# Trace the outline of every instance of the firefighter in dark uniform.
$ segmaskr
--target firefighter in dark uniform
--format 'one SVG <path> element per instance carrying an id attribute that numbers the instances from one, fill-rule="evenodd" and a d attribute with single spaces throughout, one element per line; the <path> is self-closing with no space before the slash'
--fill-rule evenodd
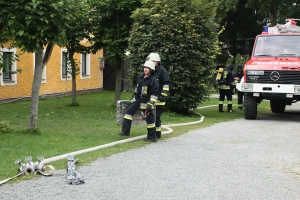
<path id="1" fill-rule="evenodd" d="M 144 72 L 137 76 L 137 85 L 134 92 L 131 102 L 125 112 L 124 119 L 122 126 L 122 132 L 119 133 L 119 135 L 124 136 L 129 136 L 130 134 L 131 125 L 134 113 L 140 109 L 147 115 L 146 119 L 147 125 L 147 129 L 148 131 L 146 141 L 152 142 L 156 142 L 155 120 L 153 112 L 154 107 L 159 95 L 158 83 L 154 75 L 155 65 L 153 61 L 146 61 L 144 64 Z"/>
<path id="2" fill-rule="evenodd" d="M 170 79 L 169 75 L 167 71 L 160 63 L 161 60 L 159 54 L 155 53 L 150 53 L 146 59 L 147 60 L 153 61 L 155 64 L 155 73 L 154 75 L 158 81 L 159 85 L 159 97 L 156 103 L 156 121 L 155 119 L 156 127 L 156 134 L 157 138 L 161 138 L 161 121 L 162 123 L 161 117 L 164 108 L 166 104 L 166 98 L 169 94 L 170 84 Z"/>
<path id="3" fill-rule="evenodd" d="M 224 112 L 223 110 L 223 106 L 225 98 L 226 95 L 228 107 L 228 112 L 234 112 L 232 108 L 232 98 L 235 88 L 235 84 L 233 76 L 232 71 L 234 67 L 231 65 L 225 69 L 222 73 L 223 73 L 222 77 L 218 84 L 219 92 L 219 112 Z M 219 70 L 220 72 L 220 69 Z"/>
<path id="4" fill-rule="evenodd" d="M 244 74 L 243 73 L 243 69 L 241 65 L 237 66 L 237 71 L 234 76 L 235 82 L 235 83 L 239 83 L 241 80 Z M 238 109 L 241 110 L 243 109 L 243 102 L 244 92 L 238 91 L 237 90 L 238 105 Z"/>

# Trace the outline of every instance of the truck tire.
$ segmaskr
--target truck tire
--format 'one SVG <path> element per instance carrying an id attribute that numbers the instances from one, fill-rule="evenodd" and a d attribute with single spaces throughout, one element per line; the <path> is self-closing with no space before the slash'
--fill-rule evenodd
<path id="1" fill-rule="evenodd" d="M 270 100 L 270 107 L 272 112 L 275 113 L 283 113 L 285 110 L 286 105 L 285 101 L 279 100 Z"/>
<path id="2" fill-rule="evenodd" d="M 257 103 L 256 99 L 253 95 L 252 93 L 245 93 L 244 96 L 244 115 L 245 119 L 256 119 L 257 115 Z"/>

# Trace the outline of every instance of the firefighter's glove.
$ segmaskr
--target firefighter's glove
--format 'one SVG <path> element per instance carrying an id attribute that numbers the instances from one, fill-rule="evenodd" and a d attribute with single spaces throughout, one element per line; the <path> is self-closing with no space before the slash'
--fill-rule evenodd
<path id="1" fill-rule="evenodd" d="M 160 97 L 161 96 L 167 97 L 169 95 L 169 91 L 165 90 L 162 90 Z"/>
<path id="2" fill-rule="evenodd" d="M 130 100 L 130 103 L 132 103 L 136 101 L 135 96 Z"/>
<path id="3" fill-rule="evenodd" d="M 146 110 L 147 110 L 152 113 L 155 105 L 155 102 L 150 100 L 150 101 L 147 102 L 147 105 Z"/>
<path id="4" fill-rule="evenodd" d="M 135 94 L 133 94 L 131 99 L 130 102 L 131 103 L 135 102 L 136 100 L 136 92 L 133 93 Z"/>
<path id="5" fill-rule="evenodd" d="M 234 94 L 236 92 L 236 88 L 233 88 L 232 90 L 232 94 Z"/>
<path id="6" fill-rule="evenodd" d="M 161 102 L 166 102 L 166 97 L 161 95 L 160 96 L 158 100 Z"/>

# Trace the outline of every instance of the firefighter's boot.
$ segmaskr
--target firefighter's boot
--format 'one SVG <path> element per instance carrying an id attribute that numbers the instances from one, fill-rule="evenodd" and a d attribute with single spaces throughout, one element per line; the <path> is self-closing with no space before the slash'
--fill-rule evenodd
<path id="1" fill-rule="evenodd" d="M 156 137 L 157 139 L 161 138 L 161 131 L 156 131 Z"/>
<path id="2" fill-rule="evenodd" d="M 223 104 L 219 104 L 219 112 L 224 112 L 223 109 Z"/>
<path id="3" fill-rule="evenodd" d="M 122 126 L 122 132 L 121 132 L 117 135 L 124 136 L 128 136 L 130 135 L 131 123 L 133 121 L 126 119 L 124 119 Z"/>
<path id="4" fill-rule="evenodd" d="M 228 104 L 228 112 L 235 112 L 232 108 L 232 104 Z"/>
<path id="5" fill-rule="evenodd" d="M 151 142 L 156 142 L 156 132 L 155 127 L 153 128 L 147 128 L 148 132 L 147 137 L 144 141 Z"/>

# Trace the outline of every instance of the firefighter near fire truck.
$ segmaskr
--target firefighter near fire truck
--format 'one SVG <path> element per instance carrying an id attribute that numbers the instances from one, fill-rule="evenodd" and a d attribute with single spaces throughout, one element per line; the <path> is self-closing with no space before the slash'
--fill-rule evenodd
<path id="1" fill-rule="evenodd" d="M 286 105 L 290 105 L 300 100 L 300 31 L 300 27 L 296 25 L 299 20 L 290 18 L 285 20 L 286 24 L 278 24 L 274 27 L 264 26 L 262 33 L 256 36 L 253 46 L 251 57 L 245 64 L 244 69 L 244 76 L 241 81 L 236 86 L 239 91 L 244 92 L 244 115 L 245 119 L 257 119 L 257 108 L 260 102 L 265 99 L 270 101 L 270 108 L 273 113 L 282 113 L 285 111 Z M 250 38 L 246 42 L 245 53 L 249 54 Z"/>
<path id="2" fill-rule="evenodd" d="M 138 75 L 137 80 L 137 85 L 134 93 L 130 102 L 131 102 L 127 108 L 124 116 L 124 120 L 122 124 L 122 132 L 119 133 L 120 136 L 129 136 L 130 134 L 131 126 L 134 113 L 140 109 L 147 115 L 144 115 L 147 125 L 147 137 L 144 141 L 152 142 L 156 142 L 156 136 L 155 123 L 154 112 L 153 114 L 154 107 L 159 95 L 159 88 L 158 83 L 154 75 L 155 65 L 153 61 L 147 61 L 143 64 L 144 69 L 142 73 Z"/>
<path id="3" fill-rule="evenodd" d="M 239 83 L 241 80 L 243 76 L 243 69 L 241 65 L 238 65 L 237 68 L 236 73 L 234 75 L 235 83 Z M 237 91 L 237 95 L 238 103 L 237 101 L 238 105 L 238 109 L 241 110 L 243 109 L 243 104 L 244 92 L 242 92 L 238 90 Z"/>
<path id="4" fill-rule="evenodd" d="M 232 108 L 232 97 L 234 92 L 232 91 L 235 89 L 235 85 L 233 76 L 232 71 L 234 67 L 235 66 L 231 65 L 230 66 L 224 69 L 223 67 L 219 67 L 218 72 L 216 77 L 216 81 L 218 86 L 219 92 L 219 112 L 224 112 L 223 109 L 223 108 L 225 97 L 227 98 L 227 111 L 230 112 L 234 112 Z"/>
<path id="5" fill-rule="evenodd" d="M 161 138 L 161 122 L 162 122 L 161 118 L 164 108 L 166 104 L 166 99 L 169 95 L 169 91 L 170 79 L 169 75 L 166 69 L 160 64 L 161 60 L 161 59 L 158 53 L 151 53 L 147 56 L 146 60 L 154 61 L 155 65 L 155 71 L 154 75 L 158 82 L 159 86 L 159 97 L 156 103 L 156 117 L 155 121 L 156 127 L 156 134 L 157 138 Z"/>

